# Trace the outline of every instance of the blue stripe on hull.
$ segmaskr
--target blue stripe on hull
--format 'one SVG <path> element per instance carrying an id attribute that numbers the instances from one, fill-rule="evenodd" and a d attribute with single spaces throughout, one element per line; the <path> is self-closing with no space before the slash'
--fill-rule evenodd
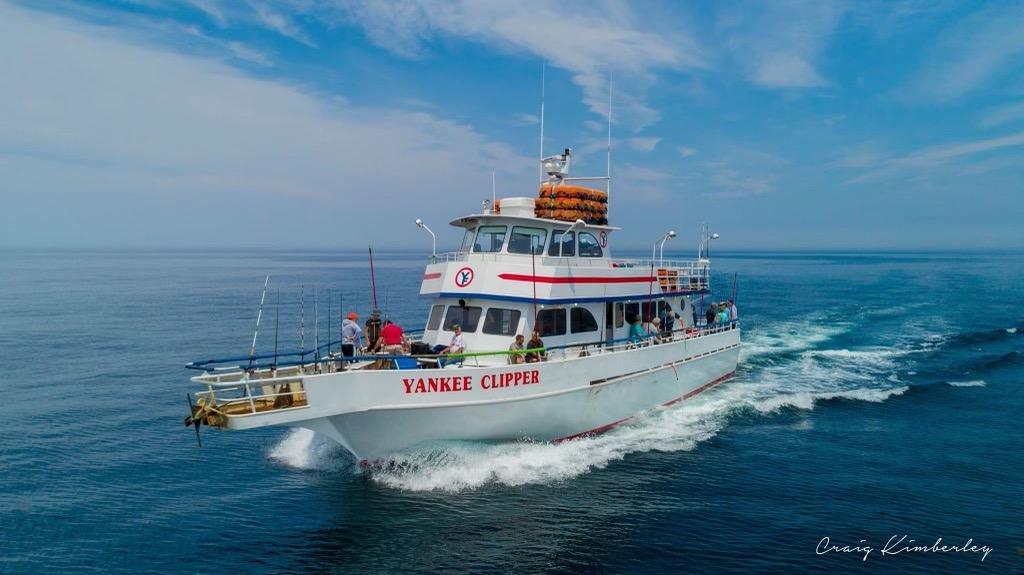
<path id="1" fill-rule="evenodd" d="M 700 295 L 709 294 L 709 290 L 697 290 L 674 292 L 659 292 L 652 294 L 637 294 L 622 296 L 607 296 L 551 299 L 537 298 L 537 303 L 552 304 L 561 304 L 622 301 L 640 301 L 650 298 L 677 297 L 687 295 Z M 534 299 L 530 297 L 511 296 L 492 294 L 460 292 L 437 292 L 433 293 L 421 294 L 421 297 L 461 299 L 481 299 L 488 300 L 532 303 Z"/>

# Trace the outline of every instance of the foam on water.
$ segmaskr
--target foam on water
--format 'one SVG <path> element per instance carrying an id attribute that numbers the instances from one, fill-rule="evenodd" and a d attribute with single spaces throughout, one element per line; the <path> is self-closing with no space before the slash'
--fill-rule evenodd
<path id="1" fill-rule="evenodd" d="M 982 387 L 987 385 L 986 381 L 982 380 L 970 380 L 968 381 L 955 381 L 947 382 L 949 386 L 958 387 Z"/>
<path id="2" fill-rule="evenodd" d="M 345 468 L 344 452 L 342 447 L 327 439 L 317 435 L 311 429 L 297 428 L 289 431 L 286 436 L 269 450 L 268 457 L 282 464 L 301 470 L 331 470 Z"/>

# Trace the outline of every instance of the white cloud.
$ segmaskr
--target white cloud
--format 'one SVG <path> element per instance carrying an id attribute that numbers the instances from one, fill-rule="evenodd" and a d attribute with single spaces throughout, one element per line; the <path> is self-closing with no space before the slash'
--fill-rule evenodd
<path id="1" fill-rule="evenodd" d="M 668 34 L 658 34 L 642 14 L 635 14 L 632 5 L 616 0 L 593 2 L 552 2 L 537 0 L 514 2 L 415 0 L 391 3 L 368 0 L 347 0 L 339 3 L 319 6 L 321 18 L 342 18 L 363 27 L 373 42 L 405 57 L 421 57 L 424 53 L 426 43 L 439 38 L 453 37 L 490 45 L 502 50 L 531 54 L 547 60 L 550 65 L 570 72 L 574 83 L 583 88 L 584 100 L 593 112 L 604 115 L 608 112 L 608 73 L 613 72 L 618 78 L 614 92 L 614 117 L 637 130 L 659 119 L 659 113 L 645 103 L 645 93 L 655 82 L 655 71 L 661 69 L 692 69 L 704 66 L 703 57 L 696 43 L 681 23 Z"/>
<path id="2" fill-rule="evenodd" d="M 119 39 L 117 32 L 0 4 L 0 52 L 19 56 L 0 59 L 0 188 L 0 244 L 61 244 L 79 238 L 95 243 L 138 246 L 151 245 L 399 245 L 416 239 L 418 232 L 409 222 L 418 216 L 433 222 L 446 221 L 461 204 L 471 211 L 478 199 L 489 195 L 491 169 L 498 169 L 499 183 L 505 189 L 533 189 L 535 162 L 501 143 L 488 140 L 471 127 L 419 111 L 351 106 L 341 98 L 323 99 L 289 85 L 249 77 L 215 60 L 181 55 Z"/>
<path id="3" fill-rule="evenodd" d="M 634 150 L 639 152 L 646 153 L 652 152 L 661 140 L 659 137 L 633 137 L 626 140 L 628 146 Z"/>
<path id="4" fill-rule="evenodd" d="M 900 174 L 942 169 L 950 162 L 959 158 L 1024 146 L 1024 132 L 995 138 L 930 146 L 883 162 L 873 170 L 847 181 L 848 184 L 863 182 Z"/>
<path id="5" fill-rule="evenodd" d="M 894 98 L 911 103 L 919 103 L 921 99 L 938 102 L 952 101 L 1001 79 L 1014 70 L 1019 70 L 1024 60 L 1024 3 L 996 3 L 979 10 L 970 16 L 959 20 L 947 31 L 939 35 L 927 51 L 921 66 L 910 78 L 893 93 Z"/>
<path id="6" fill-rule="evenodd" d="M 263 2 L 250 2 L 260 22 L 269 28 L 284 36 L 311 47 L 316 47 L 316 45 L 288 15 L 273 8 L 268 4 Z"/>
<path id="7" fill-rule="evenodd" d="M 685 158 L 693 156 L 697 154 L 697 149 L 690 147 L 682 146 L 677 148 L 677 151 L 681 157 Z"/>
<path id="8" fill-rule="evenodd" d="M 986 112 L 981 119 L 980 124 L 984 127 L 991 127 L 1024 120 L 1024 102 L 1018 102 L 1016 103 L 994 107 Z"/>
<path id="9" fill-rule="evenodd" d="M 216 4 L 215 0 L 188 0 L 188 2 L 208 16 L 218 27 L 223 28 L 228 25 L 228 21 L 222 9 Z"/>
<path id="10" fill-rule="evenodd" d="M 743 3 L 719 13 L 715 29 L 716 36 L 742 67 L 751 82 L 764 88 L 809 88 L 825 86 L 829 83 L 818 71 L 818 61 L 846 9 L 844 3 L 825 1 L 808 3 L 779 1 L 775 2 Z"/>
<path id="11" fill-rule="evenodd" d="M 252 48 L 240 42 L 232 41 L 227 44 L 228 48 L 235 57 L 244 60 L 265 66 L 272 66 L 272 63 L 268 55 L 258 50 Z"/>

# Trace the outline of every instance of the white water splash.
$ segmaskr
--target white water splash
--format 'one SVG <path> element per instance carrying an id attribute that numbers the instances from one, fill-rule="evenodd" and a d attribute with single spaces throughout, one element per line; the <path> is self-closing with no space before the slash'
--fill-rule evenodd
<path id="1" fill-rule="evenodd" d="M 982 380 L 971 380 L 969 381 L 961 381 L 947 382 L 949 386 L 958 387 L 982 387 L 987 385 L 986 381 Z"/>
<path id="2" fill-rule="evenodd" d="M 1006 328 L 1006 330 L 1005 331 L 1010 334 L 1014 334 L 1018 333 L 1018 328 L 1014 327 L 1010 327 L 1012 328 Z"/>
<path id="3" fill-rule="evenodd" d="M 268 457 L 290 467 L 305 470 L 313 469 L 320 470 L 340 469 L 346 466 L 344 462 L 344 451 L 342 447 L 327 439 L 316 435 L 311 429 L 297 428 L 289 431 L 285 438 L 272 447 L 268 453 Z"/>

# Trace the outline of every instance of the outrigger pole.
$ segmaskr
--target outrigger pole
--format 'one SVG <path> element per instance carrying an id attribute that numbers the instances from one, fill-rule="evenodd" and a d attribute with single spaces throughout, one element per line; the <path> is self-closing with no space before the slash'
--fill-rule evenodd
<path id="1" fill-rule="evenodd" d="M 542 64 L 541 102 L 540 105 L 540 136 L 539 157 L 540 161 L 538 166 L 539 170 L 539 180 L 542 184 L 545 180 L 543 172 L 543 164 L 544 154 L 543 150 L 544 142 L 544 119 L 545 115 L 544 106 L 545 93 L 546 59 L 544 59 Z"/>
<path id="2" fill-rule="evenodd" d="M 377 297 L 375 281 L 374 265 L 373 263 L 372 246 L 368 248 L 369 252 L 369 260 L 371 280 L 372 293 L 373 303 L 373 308 L 374 310 L 378 309 L 377 304 Z"/>
<path id="3" fill-rule="evenodd" d="M 305 330 L 304 317 L 304 285 L 300 287 L 300 359 L 304 361 L 305 350 L 304 345 Z"/>
<path id="4" fill-rule="evenodd" d="M 280 299 L 280 291 L 277 289 L 276 300 L 275 323 L 275 332 L 274 355 L 274 367 L 276 368 L 278 357 L 279 323 Z"/>
<path id="5" fill-rule="evenodd" d="M 269 275 L 267 275 L 265 279 L 265 283 L 263 287 L 255 329 L 249 356 L 249 366 L 251 367 L 255 353 L 256 342 L 262 315 L 262 311 L 269 279 Z"/>

